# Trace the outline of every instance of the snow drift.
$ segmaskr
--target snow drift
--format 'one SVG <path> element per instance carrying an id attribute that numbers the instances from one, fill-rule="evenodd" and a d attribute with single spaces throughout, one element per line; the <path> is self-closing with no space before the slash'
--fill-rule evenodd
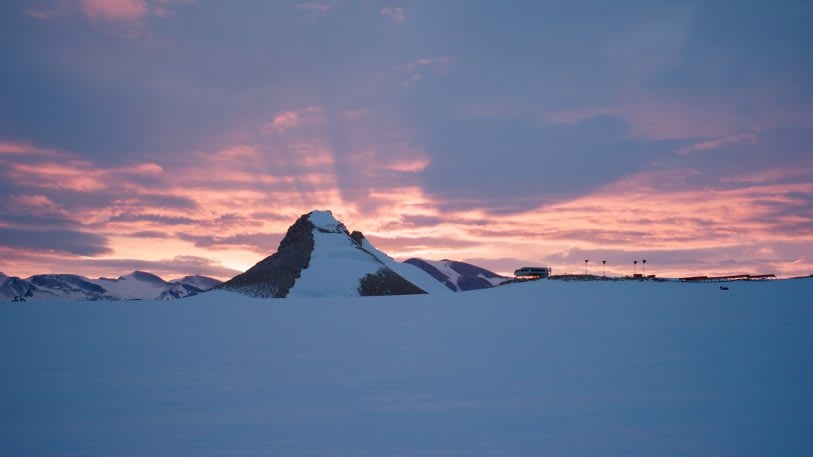
<path id="1" fill-rule="evenodd" d="M 220 290 L 173 302 L 7 303 L 0 305 L 0 456 L 154 456 L 423 456 L 428 455 L 765 457 L 812 455 L 813 353 L 813 279 L 731 283 L 725 292 L 716 284 L 536 281 L 459 294 L 383 297 L 262 300 Z"/>

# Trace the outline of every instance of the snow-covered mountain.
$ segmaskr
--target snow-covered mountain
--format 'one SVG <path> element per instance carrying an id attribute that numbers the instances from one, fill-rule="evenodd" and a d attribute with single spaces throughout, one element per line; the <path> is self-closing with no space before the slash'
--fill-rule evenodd
<path id="1" fill-rule="evenodd" d="M 199 275 L 191 275 L 169 281 L 172 283 L 177 283 L 185 285 L 192 286 L 205 291 L 213 288 L 223 282 L 210 277 Z"/>
<path id="2" fill-rule="evenodd" d="M 24 297 L 31 297 L 35 288 L 35 287 L 23 279 L 16 277 L 10 277 L 3 274 L 0 278 L 0 298 L 6 301 L 11 300 L 19 300 Z"/>
<path id="3" fill-rule="evenodd" d="M 437 261 L 414 259 L 399 263 L 377 248 L 359 231 L 351 232 L 328 211 L 313 211 L 303 215 L 289 228 L 276 253 L 257 263 L 254 267 L 224 283 L 212 278 L 196 275 L 168 281 L 150 273 L 138 271 L 116 278 L 91 279 L 72 274 L 43 274 L 24 279 L 0 274 L 0 300 L 15 301 L 72 300 L 80 301 L 101 300 L 171 300 L 198 294 L 217 287 L 257 297 L 306 297 L 437 294 L 493 287 L 507 279 L 487 270 L 467 263 L 447 260 Z"/>
<path id="4" fill-rule="evenodd" d="M 210 289 L 220 283 L 218 280 L 202 276 L 189 276 L 168 282 L 153 274 L 141 271 L 136 271 L 115 279 L 108 278 L 90 279 L 82 276 L 69 274 L 42 274 L 23 279 L 4 275 L 0 276 L 0 299 L 14 301 L 40 301 L 63 300 L 88 301 L 105 300 L 170 300 L 198 294 Z"/>
<path id="5" fill-rule="evenodd" d="M 302 216 L 289 228 L 276 253 L 263 260 L 247 271 L 224 283 L 221 288 L 257 297 L 304 297 L 398 295 L 447 292 L 427 273 L 411 265 L 396 262 L 378 250 L 359 232 L 349 233 L 345 225 L 335 219 L 330 211 L 313 211 Z"/>
<path id="6" fill-rule="evenodd" d="M 456 292 L 494 287 L 509 279 L 477 266 L 467 263 L 445 259 L 440 261 L 427 260 L 415 258 L 410 258 L 404 263 L 414 265 L 429 274 L 450 289 Z"/>

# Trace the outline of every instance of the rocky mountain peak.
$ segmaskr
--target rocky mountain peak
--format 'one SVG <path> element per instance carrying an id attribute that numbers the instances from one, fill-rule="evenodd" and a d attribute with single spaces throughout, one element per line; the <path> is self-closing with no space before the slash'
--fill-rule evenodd
<path id="1" fill-rule="evenodd" d="M 339 221 L 335 218 L 330 210 L 319 211 L 318 209 L 307 214 L 309 220 L 318 231 L 325 233 L 348 233 L 348 231 L 344 224 Z"/>
<path id="2" fill-rule="evenodd" d="M 385 260 L 378 257 L 375 251 L 364 248 L 364 236 L 359 232 L 349 233 L 345 225 L 334 217 L 331 211 L 312 211 L 299 217 L 287 231 L 276 252 L 258 263 L 254 267 L 224 283 L 221 288 L 254 296 L 279 298 L 291 296 L 360 295 L 385 295 L 424 293 L 426 292 L 388 267 Z"/>

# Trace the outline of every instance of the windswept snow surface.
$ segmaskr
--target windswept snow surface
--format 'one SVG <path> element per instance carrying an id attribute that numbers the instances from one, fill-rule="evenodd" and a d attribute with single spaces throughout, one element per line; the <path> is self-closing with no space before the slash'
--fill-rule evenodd
<path id="1" fill-rule="evenodd" d="M 259 300 L 220 290 L 173 302 L 0 303 L 0 455 L 17 456 L 526 456 L 813 456 L 813 279 L 725 284 L 731 289 L 722 292 L 717 284 L 537 281 L 458 294 L 354 298 Z"/>

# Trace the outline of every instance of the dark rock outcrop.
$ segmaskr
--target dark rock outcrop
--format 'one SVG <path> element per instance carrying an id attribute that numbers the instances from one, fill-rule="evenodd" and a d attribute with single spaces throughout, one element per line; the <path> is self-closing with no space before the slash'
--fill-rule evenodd
<path id="1" fill-rule="evenodd" d="M 357 246 L 362 247 L 362 243 L 365 238 L 362 232 L 358 231 L 352 231 L 354 232 L 350 233 L 350 238 L 354 241 Z"/>
<path id="2" fill-rule="evenodd" d="M 307 268 L 314 245 L 313 232 L 314 226 L 309 219 L 309 213 L 298 218 L 296 222 L 290 227 L 279 245 L 277 252 L 261 261 L 245 272 L 216 287 L 258 297 L 269 298 L 281 298 L 286 296 L 303 269 Z"/>
<path id="3" fill-rule="evenodd" d="M 358 291 L 361 296 L 403 295 L 420 294 L 426 294 L 426 292 L 413 284 L 394 272 L 390 268 L 384 267 L 374 274 L 369 274 L 361 279 Z"/>

